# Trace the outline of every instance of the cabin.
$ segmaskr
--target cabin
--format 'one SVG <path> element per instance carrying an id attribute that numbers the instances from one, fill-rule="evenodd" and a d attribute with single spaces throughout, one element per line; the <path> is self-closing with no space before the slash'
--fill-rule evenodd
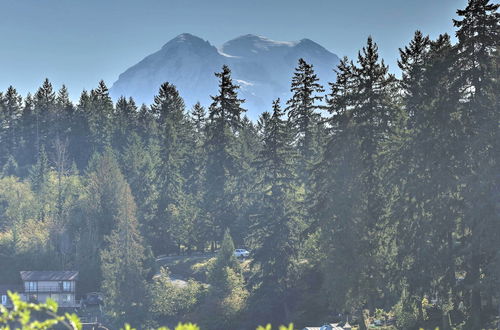
<path id="1" fill-rule="evenodd" d="M 348 322 L 347 321 L 343 328 L 337 324 L 339 323 L 326 324 L 320 327 L 306 327 L 302 329 L 304 330 L 348 330 L 346 329 L 350 330 L 351 328 Z"/>
<path id="2" fill-rule="evenodd" d="M 20 285 L 12 284 L 8 284 L 4 285 L 0 285 L 0 304 L 4 306 L 9 308 L 12 307 L 12 303 L 9 297 L 8 296 L 8 292 L 15 292 L 19 293 L 22 292 L 22 288 Z M 21 298 L 23 298 L 23 296 L 21 293 Z"/>
<path id="3" fill-rule="evenodd" d="M 59 307 L 78 307 L 80 306 L 76 299 L 76 282 L 78 278 L 78 271 L 21 271 L 20 273 L 21 279 L 23 283 L 22 290 L 24 300 L 32 302 L 45 302 L 49 298 L 50 298 L 58 303 Z"/>

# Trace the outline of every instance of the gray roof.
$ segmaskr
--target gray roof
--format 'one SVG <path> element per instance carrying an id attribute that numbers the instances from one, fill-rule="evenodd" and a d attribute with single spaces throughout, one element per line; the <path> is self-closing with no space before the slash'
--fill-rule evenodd
<path id="1" fill-rule="evenodd" d="M 22 286 L 15 284 L 2 284 L 4 285 L 0 285 L 0 294 L 7 294 L 7 291 L 16 292 L 22 292 L 23 288 Z"/>
<path id="2" fill-rule="evenodd" d="M 64 280 L 69 281 L 73 281 L 77 279 L 78 275 L 78 271 L 20 271 L 22 281 L 60 281 Z"/>
<path id="3" fill-rule="evenodd" d="M 302 330 L 343 330 L 343 328 L 337 325 L 339 324 L 335 323 L 333 324 L 329 324 L 319 327 L 306 327 Z"/>

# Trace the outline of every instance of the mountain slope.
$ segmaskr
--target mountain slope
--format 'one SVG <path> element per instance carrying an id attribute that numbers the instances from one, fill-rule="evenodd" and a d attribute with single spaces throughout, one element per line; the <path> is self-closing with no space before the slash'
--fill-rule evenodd
<path id="1" fill-rule="evenodd" d="M 190 34 L 181 34 L 164 45 L 159 51 L 148 56 L 121 74 L 110 90 L 112 96 L 115 100 L 121 95 L 133 97 L 137 103 L 150 104 L 160 85 L 166 81 L 175 84 L 189 107 L 198 101 L 207 106 L 211 103 L 210 95 L 217 94 L 217 80 L 213 73 L 220 70 L 223 64 L 229 65 L 233 73 L 233 79 L 241 86 L 239 96 L 247 100 L 244 105 L 250 118 L 256 119 L 260 113 L 269 109 L 273 99 L 280 97 L 285 101 L 289 96 L 290 81 L 295 67 L 299 58 L 303 58 L 314 65 L 316 72 L 324 85 L 335 78 L 333 70 L 339 61 L 338 57 L 310 39 L 303 39 L 298 42 L 284 42 L 253 35 L 245 35 L 226 42 L 219 50 L 208 42 Z"/>

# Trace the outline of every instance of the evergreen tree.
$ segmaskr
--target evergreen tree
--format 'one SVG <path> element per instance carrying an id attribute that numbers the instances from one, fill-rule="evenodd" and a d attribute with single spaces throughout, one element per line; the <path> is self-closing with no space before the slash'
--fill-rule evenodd
<path id="1" fill-rule="evenodd" d="M 121 158 L 123 173 L 130 186 L 132 193 L 137 204 L 137 217 L 141 226 L 141 232 L 147 243 L 151 245 L 157 237 L 157 233 L 158 227 L 155 221 L 157 215 L 158 189 L 157 168 L 159 165 L 159 154 L 157 145 L 147 145 L 136 132 L 128 136 L 128 141 L 123 151 Z"/>
<path id="2" fill-rule="evenodd" d="M 462 102 L 458 105 L 465 129 L 464 135 L 465 153 L 466 160 L 460 177 L 465 179 L 464 200 L 466 200 L 464 226 L 467 232 L 462 239 L 463 246 L 467 256 L 464 267 L 466 272 L 465 282 L 472 289 L 466 294 L 470 297 L 468 326 L 472 328 L 484 327 L 482 312 L 482 293 L 489 291 L 484 289 L 483 270 L 487 268 L 488 261 L 495 252 L 497 247 L 482 244 L 485 240 L 484 233 L 491 232 L 492 228 L 499 228 L 496 224 L 498 216 L 494 211 L 494 203 L 489 197 L 495 189 L 494 174 L 498 157 L 493 151 L 498 143 L 496 132 L 500 129 L 500 120 L 497 96 L 498 90 L 498 68 L 494 64 L 494 51 L 500 46 L 500 14 L 498 10 L 500 4 L 491 3 L 487 0 L 469 0 L 466 9 L 456 11 L 461 20 L 454 20 L 454 24 L 458 29 L 456 33 L 459 43 L 455 46 L 456 56 L 454 68 L 460 68 L 454 72 L 456 87 L 459 91 Z"/>
<path id="3" fill-rule="evenodd" d="M 449 314 L 453 305 L 453 296 L 458 294 L 455 285 L 456 264 L 454 231 L 460 220 L 463 211 L 458 200 L 460 185 L 457 180 L 463 161 L 460 156 L 463 140 L 463 128 L 458 115 L 456 103 L 458 96 L 453 86 L 453 80 L 449 73 L 453 63 L 452 48 L 448 35 L 442 35 L 437 40 L 429 42 L 429 48 L 426 54 L 426 63 L 422 71 L 412 71 L 416 74 L 423 73 L 419 87 L 412 86 L 414 93 L 405 92 L 403 101 L 408 112 L 411 106 L 414 110 L 408 130 L 402 132 L 398 150 L 393 156 L 392 167 L 396 173 L 389 175 L 400 180 L 391 210 L 393 219 L 396 223 L 395 233 L 400 233 L 395 237 L 396 253 L 396 263 L 403 266 L 397 268 L 398 280 L 405 283 L 402 300 L 405 306 L 416 305 L 419 313 L 416 321 L 422 325 L 424 319 L 421 304 L 423 297 L 438 293 L 440 297 L 439 307 L 442 313 L 442 328 L 450 329 Z"/>
<path id="4" fill-rule="evenodd" d="M 237 91 L 240 87 L 232 83 L 231 71 L 227 65 L 224 65 L 221 72 L 215 73 L 215 75 L 219 80 L 219 94 L 212 97 L 213 102 L 210 107 L 209 115 L 210 121 L 220 121 L 224 126 L 227 125 L 234 131 L 241 127 L 241 116 L 246 110 L 241 107 L 244 100 L 238 98 Z"/>
<path id="5" fill-rule="evenodd" d="M 287 110 L 290 123 L 294 129 L 297 146 L 299 153 L 299 164 L 298 171 L 302 183 L 305 183 L 308 178 L 310 168 L 317 158 L 320 153 L 321 146 L 315 144 L 314 128 L 318 121 L 320 115 L 315 111 L 320 108 L 317 103 L 324 98 L 317 94 L 325 92 L 322 86 L 318 83 L 319 79 L 314 72 L 313 65 L 309 64 L 302 57 L 298 62 L 298 66 L 295 70 L 291 85 L 292 98 L 287 101 Z"/>
<path id="6" fill-rule="evenodd" d="M 253 308 L 259 317 L 267 322 L 279 323 L 292 321 L 291 308 L 293 301 L 294 281 L 297 276 L 296 264 L 298 258 L 299 234 L 304 228 L 297 214 L 297 205 L 296 192 L 293 185 L 295 178 L 292 162 L 293 158 L 292 139 L 291 133 L 286 121 L 282 118 L 284 114 L 280 107 L 279 99 L 273 102 L 273 111 L 271 117 L 265 121 L 264 132 L 262 139 L 263 145 L 255 164 L 259 178 L 258 185 L 259 189 L 258 198 L 260 204 L 252 229 L 251 240 L 255 246 L 254 258 L 251 264 L 255 270 L 255 283 L 258 288 L 254 294 Z"/>
<path id="7" fill-rule="evenodd" d="M 111 146 L 111 142 L 114 128 L 113 124 L 114 114 L 114 110 L 113 103 L 109 95 L 109 91 L 105 83 L 101 80 L 96 89 L 91 90 L 89 97 L 90 107 L 88 110 L 87 117 L 91 141 L 95 151 L 102 152 L 107 147 Z"/>
<path id="8" fill-rule="evenodd" d="M 70 159 L 74 160 L 78 169 L 83 170 L 87 166 L 94 149 L 92 142 L 90 127 L 90 119 L 92 111 L 92 106 L 90 96 L 88 92 L 84 90 L 81 94 L 80 98 L 73 115 L 70 123 L 71 137 L 69 140 L 69 147 Z"/>
<path id="9" fill-rule="evenodd" d="M 425 68 L 427 64 L 427 56 L 429 51 L 430 41 L 429 36 L 424 36 L 420 31 L 416 31 L 413 39 L 408 46 L 403 49 L 399 49 L 400 55 L 400 60 L 398 60 L 398 65 L 402 72 L 401 87 L 404 93 L 404 104 L 407 116 L 408 116 L 408 125 L 411 129 L 415 124 L 416 113 L 420 108 L 421 104 L 425 95 L 423 94 L 424 90 L 423 81 L 424 83 Z"/>
<path id="10" fill-rule="evenodd" d="M 234 244 L 227 228 L 224 234 L 220 249 L 218 253 L 215 261 L 210 270 L 209 277 L 210 286 L 205 303 L 200 306 L 201 322 L 206 329 L 228 329 L 236 327 L 243 311 L 248 293 L 244 287 L 244 280 L 241 272 L 241 268 L 234 255 Z"/>
<path id="11" fill-rule="evenodd" d="M 45 79 L 43 85 L 39 88 L 34 97 L 34 110 L 36 122 L 36 140 L 35 149 L 39 153 L 41 145 L 49 146 L 54 141 L 54 132 L 53 128 L 56 110 L 56 95 L 51 84 L 48 79 Z"/>
<path id="12" fill-rule="evenodd" d="M 0 95 L 0 152 L 0 165 L 4 165 L 10 157 L 17 157 L 17 150 L 21 147 L 20 134 L 20 119 L 22 112 L 22 99 L 14 87 L 10 86 L 9 87 L 4 95 Z"/>
<path id="13" fill-rule="evenodd" d="M 204 205 L 210 222 L 208 234 L 212 241 L 212 249 L 216 248 L 214 243 L 222 236 L 222 231 L 229 227 L 236 217 L 236 207 L 234 203 L 235 188 L 232 184 L 239 171 L 239 161 L 236 150 L 235 134 L 242 126 L 240 115 L 245 111 L 241 106 L 243 100 L 238 99 L 237 92 L 238 86 L 233 84 L 230 69 L 224 65 L 221 72 L 215 74 L 219 79 L 219 94 L 212 97 L 213 102 L 209 110 L 209 119 L 206 127 L 207 131 L 207 138 L 206 142 L 207 158 Z"/>
<path id="14" fill-rule="evenodd" d="M 45 148 L 42 144 L 40 151 L 38 155 L 36 165 L 35 163 L 30 172 L 30 179 L 33 191 L 38 194 L 43 194 L 46 187 L 48 183 L 50 171 L 49 163 L 47 155 L 45 151 Z"/>
<path id="15" fill-rule="evenodd" d="M 113 146 L 119 149 L 123 149 L 130 133 L 136 131 L 137 125 L 137 115 L 138 117 L 137 108 L 135 101 L 131 98 L 127 99 L 123 96 L 118 99 L 115 108 L 115 131 L 113 137 Z"/>
<path id="16" fill-rule="evenodd" d="M 106 298 L 106 307 L 111 315 L 121 324 L 126 321 L 135 323 L 138 327 L 144 317 L 145 279 L 145 272 L 143 265 L 145 258 L 145 251 L 142 238 L 139 232 L 139 226 L 135 216 L 136 208 L 130 189 L 125 182 L 116 193 L 118 201 L 118 211 L 115 215 L 116 226 L 107 238 L 108 247 L 101 252 L 101 264 L 103 277 L 102 288 Z"/>
<path id="17" fill-rule="evenodd" d="M 34 108 L 33 97 L 29 92 L 24 101 L 24 104 L 20 121 L 21 123 L 21 141 L 22 147 L 17 158 L 18 163 L 23 174 L 26 175 L 30 168 L 36 161 L 38 153 L 36 149 L 37 133 L 37 119 Z"/>
<path id="18" fill-rule="evenodd" d="M 68 91 L 64 84 L 59 90 L 56 97 L 55 102 L 55 110 L 53 116 L 53 122 L 52 126 L 53 134 L 53 138 L 52 145 L 58 140 L 66 141 L 68 138 L 69 129 L 66 123 L 71 119 L 73 115 L 74 109 L 72 102 L 70 101 Z"/>
<path id="19" fill-rule="evenodd" d="M 89 292 L 98 290 L 102 280 L 100 252 L 109 247 L 109 241 L 104 240 L 116 228 L 122 206 L 124 186 L 128 186 L 121 172 L 114 154 L 108 149 L 102 154 L 94 154 L 86 172 L 85 198 L 81 203 L 80 209 L 75 211 L 74 219 L 72 224 L 75 237 L 76 251 L 75 262 L 83 276 L 79 287 Z"/>
<path id="20" fill-rule="evenodd" d="M 158 132 L 160 163 L 158 175 L 159 181 L 159 196 L 156 221 L 157 227 L 156 234 L 158 235 L 153 243 L 153 249 L 157 252 L 165 252 L 177 248 L 180 252 L 181 237 L 174 233 L 186 224 L 178 221 L 180 219 L 184 219 L 185 215 L 181 213 L 185 209 L 180 205 L 185 205 L 186 202 L 183 188 L 184 182 L 184 178 L 181 172 L 186 153 L 186 131 L 187 119 L 185 115 L 185 109 L 184 102 L 180 96 L 175 86 L 169 83 L 163 83 L 159 90 L 159 94 L 155 97 L 155 101 L 151 108 L 157 120 Z"/>

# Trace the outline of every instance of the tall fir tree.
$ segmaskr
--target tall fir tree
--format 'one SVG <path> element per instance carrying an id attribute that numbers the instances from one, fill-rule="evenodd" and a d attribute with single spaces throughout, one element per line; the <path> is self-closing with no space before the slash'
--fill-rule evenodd
<path id="1" fill-rule="evenodd" d="M 159 185 L 159 197 L 157 210 L 158 214 L 156 218 L 157 228 L 156 232 L 158 236 L 154 241 L 153 248 L 155 252 L 172 252 L 173 248 L 179 250 L 181 244 L 178 235 L 175 235 L 175 231 L 184 225 L 176 220 L 184 217 L 181 205 L 185 204 L 184 181 L 182 174 L 182 169 L 185 157 L 187 152 L 186 147 L 187 131 L 186 133 L 187 118 L 185 114 L 185 105 L 175 86 L 167 82 L 162 84 L 151 108 L 153 113 L 156 117 L 158 128 L 159 154 L 160 165 L 158 173 Z"/>
<path id="2" fill-rule="evenodd" d="M 500 121 L 497 96 L 498 90 L 498 68 L 495 68 L 495 51 L 500 45 L 500 15 L 498 11 L 500 4 L 492 3 L 488 0 L 469 0 L 465 9 L 456 11 L 460 19 L 452 21 L 457 28 L 456 35 L 459 43 L 455 46 L 456 56 L 454 67 L 461 70 L 454 70 L 455 84 L 460 93 L 461 101 L 458 105 L 465 129 L 464 136 L 465 153 L 464 168 L 467 172 L 462 172 L 461 177 L 465 179 L 464 199 L 465 203 L 464 226 L 467 232 L 462 241 L 464 249 L 468 251 L 465 263 L 466 283 L 471 289 L 466 294 L 470 297 L 468 326 L 472 328 L 485 327 L 482 315 L 482 294 L 488 294 L 485 289 L 484 270 L 488 268 L 488 263 L 498 246 L 490 246 L 483 244 L 486 232 L 491 232 L 492 228 L 499 228 L 496 224 L 498 216 L 494 211 L 494 204 L 490 197 L 495 188 L 495 170 L 498 159 L 493 150 L 498 142 L 495 134 L 500 128 Z"/>
<path id="3" fill-rule="evenodd" d="M 17 152 L 21 146 L 21 133 L 20 135 L 21 125 L 20 118 L 22 114 L 22 98 L 18 93 L 14 87 L 10 86 L 9 87 L 4 95 L 0 95 L 0 138 L 1 142 L 0 153 L 0 166 L 5 165 L 10 157 L 17 157 Z"/>
<path id="4" fill-rule="evenodd" d="M 136 207 L 129 187 L 125 182 L 116 193 L 118 200 L 118 211 L 115 215 L 115 227 L 110 235 L 106 237 L 109 246 L 101 252 L 101 265 L 103 277 L 102 288 L 106 298 L 106 307 L 117 323 L 130 322 L 136 326 L 141 325 L 145 314 L 146 283 L 145 278 L 146 273 L 143 267 L 145 259 L 145 251 L 142 237 L 139 231 L 139 225 L 136 218 Z"/>
<path id="5" fill-rule="evenodd" d="M 109 91 L 104 81 L 101 80 L 96 88 L 92 90 L 89 95 L 90 108 L 88 110 L 87 117 L 88 125 L 90 132 L 90 138 L 95 152 L 103 152 L 106 147 L 110 147 L 111 145 L 113 133 L 115 126 L 113 125 L 114 115 L 114 106 L 110 96 Z"/>
<path id="6" fill-rule="evenodd" d="M 290 128 L 283 118 L 284 113 L 280 106 L 280 100 L 273 101 L 273 111 L 271 117 L 265 121 L 264 132 L 262 136 L 262 148 L 259 153 L 255 164 L 259 179 L 257 183 L 258 190 L 258 214 L 254 216 L 254 221 L 250 238 L 255 246 L 252 265 L 255 270 L 254 281 L 257 288 L 254 294 L 252 307 L 257 316 L 266 322 L 278 323 L 291 322 L 293 301 L 294 284 L 297 277 L 297 266 L 299 251 L 300 233 L 305 227 L 298 216 L 297 203 L 297 189 L 294 185 L 295 179 L 293 164 L 294 153 Z"/>
<path id="7" fill-rule="evenodd" d="M 47 78 L 42 85 L 34 95 L 34 107 L 36 136 L 35 145 L 35 151 L 38 153 L 43 144 L 49 153 L 52 151 L 51 145 L 55 139 L 55 134 L 54 127 L 57 109 L 56 106 L 56 95 L 51 84 Z"/>
<path id="8" fill-rule="evenodd" d="M 325 92 L 322 86 L 319 83 L 319 79 L 315 73 L 312 64 L 308 64 L 305 60 L 301 58 L 292 78 L 291 89 L 292 95 L 291 99 L 287 101 L 287 106 L 286 110 L 290 121 L 290 125 L 294 128 L 295 140 L 299 151 L 298 170 L 299 178 L 304 184 L 308 180 L 310 168 L 317 159 L 321 152 L 320 151 L 321 146 L 316 144 L 315 133 L 317 133 L 316 126 L 319 120 L 319 115 L 316 111 L 321 107 L 317 104 L 324 98 L 318 94 Z"/>
<path id="9" fill-rule="evenodd" d="M 244 100 L 239 99 L 237 93 L 238 86 L 233 83 L 229 67 L 223 66 L 222 71 L 215 74 L 219 79 L 219 95 L 212 96 L 213 102 L 209 109 L 209 118 L 206 126 L 207 134 L 206 146 L 207 156 L 204 207 L 209 221 L 207 232 L 212 241 L 212 249 L 215 249 L 215 244 L 222 236 L 222 232 L 229 227 L 236 217 L 236 205 L 234 205 L 235 189 L 233 182 L 239 171 L 239 161 L 236 149 L 236 134 L 242 126 L 240 115 L 245 111 L 241 106 Z"/>

